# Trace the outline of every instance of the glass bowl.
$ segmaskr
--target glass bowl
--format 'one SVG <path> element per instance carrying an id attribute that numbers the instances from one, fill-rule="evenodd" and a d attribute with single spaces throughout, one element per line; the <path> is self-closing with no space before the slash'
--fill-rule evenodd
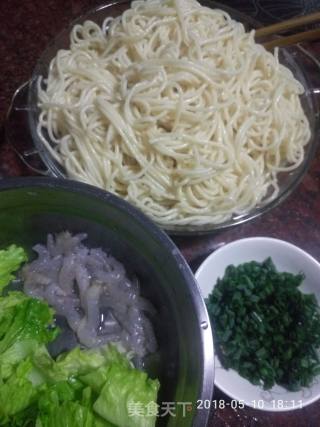
<path id="1" fill-rule="evenodd" d="M 159 225 L 172 235 L 197 235 L 206 234 L 237 225 L 253 219 L 265 213 L 286 199 L 295 189 L 307 170 L 314 156 L 318 140 L 320 136 L 318 115 L 319 109 L 319 101 L 318 96 L 320 84 L 320 64 L 310 53 L 301 46 L 279 49 L 279 57 L 281 62 L 289 68 L 305 88 L 305 92 L 300 99 L 306 115 L 309 121 L 311 132 L 311 138 L 305 149 L 304 160 L 300 166 L 293 171 L 278 174 L 279 194 L 275 199 L 259 203 L 254 209 L 247 213 L 239 215 L 235 215 L 229 220 L 218 224 L 169 226 Z M 130 7 L 130 2 L 126 0 L 116 0 L 94 9 L 76 19 L 51 42 L 41 56 L 34 70 L 28 89 L 28 120 L 31 136 L 36 149 L 47 169 L 46 174 L 58 178 L 67 178 L 66 172 L 45 147 L 37 133 L 39 110 L 37 103 L 37 81 L 40 76 L 46 77 L 50 62 L 59 49 L 68 48 L 71 28 L 75 25 L 89 19 L 101 25 L 104 19 L 109 16 L 117 16 Z M 215 2 L 200 2 L 212 8 L 219 8 L 225 10 L 232 18 L 243 23 L 247 30 L 260 27 L 262 25 L 251 18 L 235 10 Z M 44 136 L 50 141 L 49 135 Z"/>

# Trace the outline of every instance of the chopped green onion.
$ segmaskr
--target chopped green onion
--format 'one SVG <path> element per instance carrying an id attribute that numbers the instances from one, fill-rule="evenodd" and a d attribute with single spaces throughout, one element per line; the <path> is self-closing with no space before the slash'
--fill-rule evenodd
<path id="1" fill-rule="evenodd" d="M 227 369 L 231 368 L 236 370 L 239 374 L 253 383 L 261 385 L 265 389 L 269 389 L 276 384 L 280 385 L 291 391 L 295 391 L 310 385 L 315 377 L 320 371 L 319 355 L 320 341 L 320 311 L 315 295 L 302 293 L 298 288 L 304 279 L 303 273 L 295 275 L 287 272 L 278 272 L 270 257 L 261 263 L 253 261 L 236 266 L 230 265 L 226 268 L 224 277 L 218 279 L 216 285 L 206 301 L 209 314 L 212 321 L 217 354 L 223 366 Z"/>

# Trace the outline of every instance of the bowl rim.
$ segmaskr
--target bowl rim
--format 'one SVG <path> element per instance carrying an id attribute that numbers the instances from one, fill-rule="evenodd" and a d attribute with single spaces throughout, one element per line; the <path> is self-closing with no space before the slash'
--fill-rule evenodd
<path id="1" fill-rule="evenodd" d="M 317 129 L 315 120 L 317 108 L 316 102 L 313 97 L 311 92 L 308 101 L 311 103 L 312 117 L 308 117 L 309 124 L 312 132 L 311 138 L 306 146 L 307 153 L 301 165 L 296 169 L 291 172 L 287 172 L 291 177 L 290 183 L 271 201 L 263 201 L 251 211 L 241 214 L 233 214 L 230 219 L 218 224 L 214 224 L 210 223 L 202 225 L 168 225 L 156 224 L 172 236 L 198 236 L 211 234 L 219 231 L 228 229 L 255 219 L 267 213 L 279 205 L 284 201 L 292 194 L 304 177 L 309 168 L 319 144 L 320 131 Z M 45 61 L 43 61 L 50 51 L 63 36 L 70 33 L 70 29 L 75 25 L 90 17 L 95 13 L 100 13 L 102 10 L 107 12 L 109 8 L 114 8 L 126 4 L 130 5 L 130 0 L 109 0 L 82 13 L 74 19 L 51 39 L 38 59 L 33 71 L 28 87 L 28 125 L 33 143 L 42 161 L 47 168 L 47 174 L 56 178 L 62 178 L 69 179 L 64 171 L 62 166 L 57 164 L 44 145 L 37 133 L 37 124 L 36 111 L 38 111 L 36 91 L 37 84 L 37 80 L 40 75 L 40 68 Z M 225 11 L 238 21 L 253 28 L 258 28 L 263 25 L 254 18 L 236 9 L 215 1 L 216 0 L 200 0 L 201 4 L 207 7 L 214 8 L 218 8 Z M 310 90 L 314 85 L 310 84 L 311 80 L 309 76 L 292 56 L 292 59 L 302 77 Z M 313 58 L 312 54 L 306 55 L 305 50 L 298 45 L 295 48 L 306 57 Z M 283 53 L 291 49 L 282 48 Z"/>
<path id="2" fill-rule="evenodd" d="M 241 246 L 242 244 L 261 243 L 265 242 L 272 243 L 286 247 L 290 250 L 293 250 L 300 253 L 303 256 L 316 264 L 320 268 L 320 261 L 319 261 L 309 253 L 293 243 L 285 240 L 272 237 L 264 236 L 254 236 L 250 237 L 246 237 L 234 240 L 227 243 L 219 247 L 208 255 L 205 259 L 197 269 L 195 273 L 195 276 L 197 280 L 197 275 L 201 274 L 202 269 L 206 268 L 212 261 L 218 252 L 220 254 L 229 250 L 234 247 Z"/>
<path id="3" fill-rule="evenodd" d="M 319 261 L 309 253 L 293 243 L 285 240 L 266 236 L 252 236 L 238 239 L 225 244 L 209 254 L 197 269 L 195 273 L 195 276 L 204 299 L 208 296 L 202 291 L 202 287 L 199 278 L 205 271 L 214 265 L 216 256 L 227 255 L 230 249 L 239 248 L 246 246 L 250 246 L 258 244 L 265 245 L 276 245 L 286 251 L 290 251 L 305 259 L 320 271 L 320 261 Z M 276 406 L 274 407 L 266 407 L 260 408 L 251 401 L 239 398 L 241 391 L 238 393 L 234 393 L 231 387 L 225 386 L 224 382 L 220 382 L 215 375 L 215 385 L 222 391 L 232 399 L 243 402 L 247 406 L 268 412 L 285 412 L 292 411 L 304 408 L 310 405 L 320 399 L 320 392 L 309 400 L 298 405 L 282 408 Z M 218 355 L 215 354 L 215 369 L 217 366 Z M 238 372 L 233 370 L 242 380 L 246 380 Z M 212 289 L 217 285 L 213 282 Z M 228 371 L 226 369 L 221 366 L 224 371 Z M 258 395 L 256 402 L 260 399 Z M 232 260 L 228 263 L 232 265 Z M 240 263 L 247 262 L 248 261 L 243 261 Z M 284 400 L 280 398 L 277 400 Z M 235 265 L 240 265 L 236 263 Z"/>

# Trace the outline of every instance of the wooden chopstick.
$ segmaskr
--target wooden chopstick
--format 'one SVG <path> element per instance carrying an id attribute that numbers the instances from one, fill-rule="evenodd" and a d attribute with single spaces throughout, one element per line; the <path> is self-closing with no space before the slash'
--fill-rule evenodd
<path id="1" fill-rule="evenodd" d="M 320 27 L 319 29 L 311 30 L 302 32 L 288 36 L 283 37 L 279 37 L 275 39 L 265 42 L 263 44 L 266 49 L 271 49 L 278 46 L 278 47 L 283 46 L 287 46 L 299 43 L 304 41 L 308 41 L 320 39 Z"/>
<path id="2" fill-rule="evenodd" d="M 261 37 L 269 35 L 276 34 L 295 28 L 308 24 L 316 22 L 320 22 L 320 12 L 316 12 L 311 14 L 303 16 L 296 18 L 294 18 L 284 21 L 268 26 L 257 29 L 255 33 L 256 37 Z"/>

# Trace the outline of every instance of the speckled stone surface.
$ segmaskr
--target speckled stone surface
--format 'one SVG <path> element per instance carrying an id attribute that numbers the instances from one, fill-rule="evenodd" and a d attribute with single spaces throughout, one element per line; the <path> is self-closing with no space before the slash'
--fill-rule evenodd
<path id="1" fill-rule="evenodd" d="M 33 174 L 23 163 L 5 140 L 4 123 L 11 98 L 16 88 L 29 79 L 38 58 L 50 39 L 66 26 L 71 20 L 83 12 L 101 3 L 93 0 L 24 0 L 2 0 L 0 6 L 0 176 L 4 179 L 9 176 L 23 176 Z M 244 237 L 255 236 L 268 236 L 283 239 L 298 245 L 320 261 L 320 156 L 319 149 L 309 170 L 295 192 L 279 206 L 258 219 L 231 229 L 208 236 L 192 238 L 173 238 L 194 270 L 208 254 L 225 243 Z M 209 427 L 243 426 L 280 427 L 320 427 L 320 401 L 306 408 L 292 412 L 276 413 L 268 413 L 247 408 L 236 410 L 228 408 L 211 411 Z M 238 8 L 252 14 L 256 17 L 268 21 L 281 18 L 281 13 L 287 17 L 295 14 L 308 12 L 313 8 L 320 9 L 319 1 L 265 1 L 227 0 L 228 5 L 236 4 Z M 25 134 L 24 130 L 17 125 L 14 144 L 22 150 Z M 320 43 L 315 43 L 308 47 L 320 56 Z M 230 400 L 217 389 L 213 399 Z"/>

